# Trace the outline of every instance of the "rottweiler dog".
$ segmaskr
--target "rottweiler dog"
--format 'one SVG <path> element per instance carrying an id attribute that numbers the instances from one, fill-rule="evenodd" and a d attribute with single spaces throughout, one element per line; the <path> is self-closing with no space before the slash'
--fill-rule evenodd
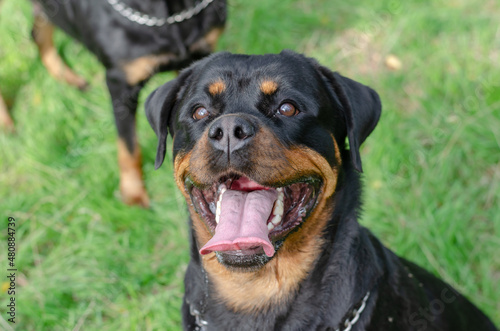
<path id="1" fill-rule="evenodd" d="M 188 204 L 191 230 L 191 258 L 185 277 L 185 295 L 182 310 L 184 330 L 496 330 L 494 326 L 482 312 L 450 286 L 414 264 L 396 256 L 366 229 L 359 225 L 362 163 L 359 148 L 375 127 L 381 114 L 381 104 L 377 93 L 370 88 L 323 67 L 314 60 L 290 51 L 278 54 L 249 56 L 219 53 L 199 61 L 153 92 L 146 101 L 147 118 L 159 138 L 155 167 L 160 167 L 165 158 L 167 131 L 173 136 L 174 177 Z"/>
<path id="2" fill-rule="evenodd" d="M 37 45 L 42 62 L 54 77 L 82 89 L 86 88 L 87 82 L 68 68 L 56 51 L 52 37 L 55 24 L 94 53 L 106 69 L 106 82 L 110 93 L 118 135 L 118 156 L 120 171 L 120 188 L 123 200 L 128 204 L 149 206 L 149 199 L 143 183 L 141 164 L 141 155 L 135 129 L 135 116 L 139 92 L 150 77 L 158 71 L 179 70 L 212 52 L 225 24 L 226 16 L 226 0 L 188 0 L 184 1 L 166 0 L 112 0 L 92 1 L 70 0 L 34 0 L 34 20 L 32 35 Z M 13 121 L 9 120 L 2 121 L 8 126 Z"/>

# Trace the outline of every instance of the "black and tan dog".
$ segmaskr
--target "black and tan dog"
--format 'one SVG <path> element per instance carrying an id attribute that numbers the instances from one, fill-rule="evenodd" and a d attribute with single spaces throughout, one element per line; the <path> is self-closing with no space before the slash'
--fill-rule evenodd
<path id="1" fill-rule="evenodd" d="M 175 179 L 188 203 L 191 216 L 192 240 L 191 260 L 185 278 L 185 297 L 183 308 L 184 330 L 494 330 L 493 324 L 472 304 L 448 285 L 412 263 L 397 257 L 357 222 L 360 209 L 360 178 L 361 164 L 359 147 L 375 127 L 381 112 L 379 97 L 372 89 L 329 70 L 313 60 L 289 51 L 277 55 L 249 56 L 223 53 L 201 60 L 152 93 L 146 104 L 147 117 L 159 138 L 156 167 L 161 166 L 165 155 L 167 130 L 173 137 Z M 346 136 L 349 142 L 349 149 L 345 146 Z"/>
<path id="2" fill-rule="evenodd" d="M 82 89 L 86 88 L 87 82 L 66 66 L 54 47 L 52 35 L 55 25 L 59 27 L 86 46 L 106 68 L 106 81 L 111 97 L 119 139 L 118 144 L 118 155 L 120 170 L 120 187 L 123 199 L 127 204 L 149 205 L 149 199 L 143 184 L 140 151 L 135 132 L 135 116 L 139 92 L 150 77 L 158 71 L 179 70 L 212 52 L 226 20 L 226 0 L 187 0 L 183 1 L 169 0 L 112 0 L 92 1 L 70 0 L 34 0 L 34 22 L 32 34 L 37 45 L 43 63 L 54 77 Z M 12 121 L 5 109 L 0 107 L 0 123 L 7 127 L 12 127 Z"/>

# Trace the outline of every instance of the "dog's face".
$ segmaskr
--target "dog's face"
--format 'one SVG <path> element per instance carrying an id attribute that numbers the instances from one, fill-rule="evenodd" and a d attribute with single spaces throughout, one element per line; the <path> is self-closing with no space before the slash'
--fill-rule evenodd
<path id="1" fill-rule="evenodd" d="M 203 255 L 215 255 L 218 262 L 230 270 L 255 271 L 280 256 L 293 257 L 306 253 L 311 261 L 315 259 L 321 245 L 321 235 L 334 208 L 328 202 L 334 195 L 342 163 L 347 162 L 360 171 L 359 146 L 373 129 L 380 115 L 380 102 L 375 92 L 367 87 L 334 73 L 303 56 L 286 51 L 276 55 L 249 56 L 220 53 L 198 62 L 180 74 L 178 78 L 158 88 L 148 99 L 146 105 L 147 117 L 159 138 L 156 168 L 162 164 L 165 154 L 167 129 L 173 135 L 175 179 L 189 206 L 199 253 Z M 345 136 L 349 138 L 350 152 L 345 151 Z"/>

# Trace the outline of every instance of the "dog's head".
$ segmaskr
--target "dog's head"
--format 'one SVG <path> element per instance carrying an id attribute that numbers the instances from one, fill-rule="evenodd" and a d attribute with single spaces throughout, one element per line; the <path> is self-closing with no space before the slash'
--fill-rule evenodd
<path id="1" fill-rule="evenodd" d="M 165 157 L 167 130 L 173 137 L 175 180 L 187 199 L 200 255 L 215 254 L 218 261 L 230 270 L 255 271 L 280 256 L 294 256 L 318 250 L 319 239 L 333 207 L 326 202 L 334 195 L 341 164 L 346 163 L 361 172 L 359 147 L 375 126 L 380 116 L 381 107 L 378 95 L 371 89 L 331 71 L 311 59 L 289 51 L 279 54 L 251 56 L 220 53 L 200 61 L 185 70 L 175 79 L 160 87 L 150 95 L 146 103 L 147 118 L 158 136 L 157 169 L 162 163 Z M 346 136 L 349 142 L 349 152 L 345 147 Z"/>

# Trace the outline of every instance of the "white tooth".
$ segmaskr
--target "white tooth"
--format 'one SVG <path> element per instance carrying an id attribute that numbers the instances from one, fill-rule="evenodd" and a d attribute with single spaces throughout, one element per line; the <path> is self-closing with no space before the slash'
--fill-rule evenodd
<path id="1" fill-rule="evenodd" d="M 282 187 L 278 187 L 280 188 L 277 188 L 278 193 L 279 192 L 283 192 L 283 188 Z"/>
<path id="2" fill-rule="evenodd" d="M 284 205 L 282 200 L 277 200 L 275 204 L 275 206 L 273 211 L 274 215 L 282 217 L 284 210 Z"/>
<path id="3" fill-rule="evenodd" d="M 221 211 L 221 207 L 222 197 L 223 193 L 227 190 L 224 184 L 221 184 L 219 196 L 217 203 L 216 210 L 216 216 L 215 220 L 217 224 L 219 223 Z"/>
<path id="4" fill-rule="evenodd" d="M 277 225 L 281 222 L 281 215 L 275 215 L 272 220 L 271 223 L 276 226 Z"/>
<path id="5" fill-rule="evenodd" d="M 274 227 L 273 223 L 268 223 L 267 226 L 269 231 L 273 230 L 275 226 Z"/>
<path id="6" fill-rule="evenodd" d="M 216 219 L 215 219 L 217 224 L 219 223 L 221 211 L 221 199 L 219 199 L 218 203 L 217 201 L 216 215 Z"/>
<path id="7" fill-rule="evenodd" d="M 279 193 L 274 205 L 273 212 L 274 215 L 280 215 L 280 217 L 283 213 L 284 207 L 284 194 L 281 192 Z"/>

